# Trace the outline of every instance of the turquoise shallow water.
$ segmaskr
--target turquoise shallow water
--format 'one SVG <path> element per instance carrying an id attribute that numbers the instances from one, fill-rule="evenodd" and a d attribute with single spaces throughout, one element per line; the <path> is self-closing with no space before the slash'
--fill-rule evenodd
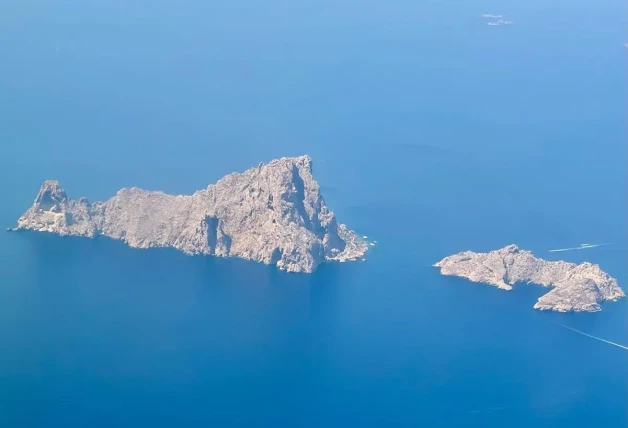
<path id="1" fill-rule="evenodd" d="M 181 426 L 626 426 L 627 352 L 558 327 L 558 322 L 626 345 L 627 301 L 606 304 L 599 314 L 548 314 L 531 310 L 542 289 L 523 285 L 511 293 L 439 275 L 430 265 L 444 256 L 465 249 L 484 251 L 515 243 L 546 258 L 597 262 L 627 288 L 626 249 L 625 21 L 620 1 L 591 5 L 569 2 L 502 4 L 322 2 L 213 5 L 194 1 L 183 4 L 55 1 L 4 6 L 0 19 L 0 90 L 6 102 L 0 104 L 0 184 L 3 189 L 0 225 L 8 228 L 30 204 L 44 178 L 58 178 L 71 196 L 103 200 L 125 185 L 187 194 L 229 173 L 279 156 L 309 153 L 325 197 L 342 222 L 379 242 L 363 263 L 326 265 L 313 275 L 291 275 L 244 261 L 191 257 L 169 250 L 137 251 L 107 239 L 85 240 L 34 234 L 0 233 L 0 424 L 10 427 Z M 491 29 L 477 17 L 483 13 L 505 13 L 516 24 Z M 613 242 L 608 247 L 552 254 L 548 249 L 576 246 L 584 242 Z"/>

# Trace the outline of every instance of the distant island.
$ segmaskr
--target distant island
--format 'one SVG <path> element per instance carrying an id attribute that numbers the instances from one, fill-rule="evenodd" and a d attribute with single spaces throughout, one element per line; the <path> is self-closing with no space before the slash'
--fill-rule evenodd
<path id="1" fill-rule="evenodd" d="M 514 23 L 513 21 L 508 20 L 504 19 L 503 15 L 499 14 L 484 14 L 480 16 L 485 19 L 488 19 L 487 25 L 491 26 L 510 25 Z"/>
<path id="2" fill-rule="evenodd" d="M 515 283 L 531 283 L 554 288 L 539 298 L 533 309 L 550 310 L 561 312 L 593 312 L 601 310 L 600 305 L 601 301 L 616 301 L 625 296 L 616 279 L 601 270 L 599 266 L 587 262 L 578 264 L 561 261 L 547 261 L 536 257 L 529 251 L 521 250 L 515 245 L 510 245 L 501 249 L 485 253 L 466 251 L 445 258 L 433 266 L 441 268 L 441 274 L 465 278 L 471 281 L 489 284 L 504 290 L 512 290 Z"/>
<path id="3" fill-rule="evenodd" d="M 10 230 L 30 230 L 65 235 L 89 237 L 104 236 L 125 242 L 134 248 L 171 247 L 186 253 L 241 258 L 275 265 L 280 269 L 292 272 L 313 272 L 324 260 L 341 262 L 360 259 L 368 249 L 368 243 L 344 225 L 337 223 L 334 213 L 328 208 L 312 175 L 312 162 L 309 156 L 277 159 L 244 172 L 229 174 L 217 182 L 191 195 L 169 195 L 159 191 L 148 191 L 133 187 L 123 189 L 106 202 L 89 203 L 85 198 L 71 200 L 57 181 L 52 180 L 44 182 L 32 206 L 19 218 L 17 227 Z"/>

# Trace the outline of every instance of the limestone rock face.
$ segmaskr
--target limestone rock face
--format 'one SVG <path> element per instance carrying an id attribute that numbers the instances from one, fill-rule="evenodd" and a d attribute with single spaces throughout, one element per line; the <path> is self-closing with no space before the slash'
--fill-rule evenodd
<path id="1" fill-rule="evenodd" d="M 115 196 L 104 202 L 89 203 L 86 199 L 72 200 L 55 180 L 44 182 L 32 206 L 19 218 L 16 230 L 32 230 L 59 234 L 92 237 L 102 235 L 123 241 L 134 248 L 173 247 L 186 253 L 242 258 L 275 265 L 280 269 L 295 272 L 313 272 L 322 261 L 343 261 L 359 259 L 367 251 L 368 245 L 344 225 L 337 223 L 334 213 L 328 208 L 312 175 L 312 160 L 307 156 L 282 158 L 246 171 L 227 175 L 216 183 L 191 195 L 169 195 L 162 192 L 130 188 L 121 189 Z"/>
<path id="2" fill-rule="evenodd" d="M 512 290 L 514 283 L 531 283 L 554 288 L 539 298 L 533 308 L 541 310 L 552 310 L 562 312 L 581 311 L 592 312 L 601 310 L 600 303 L 605 300 L 616 301 L 625 296 L 616 279 L 601 270 L 599 266 L 586 262 L 578 265 L 563 261 L 547 261 L 536 257 L 529 251 L 521 250 L 515 245 L 511 245 L 485 254 L 466 251 L 447 257 L 433 266 L 441 268 L 441 274 L 466 278 L 474 282 L 486 283 L 505 290 Z"/>

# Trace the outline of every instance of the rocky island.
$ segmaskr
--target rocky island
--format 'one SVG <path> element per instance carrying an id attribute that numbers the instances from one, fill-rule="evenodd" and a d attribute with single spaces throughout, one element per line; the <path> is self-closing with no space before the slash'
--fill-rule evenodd
<path id="1" fill-rule="evenodd" d="M 172 247 L 185 253 L 242 258 L 275 265 L 280 269 L 292 272 L 313 272 L 322 261 L 344 261 L 361 259 L 369 245 L 343 224 L 337 223 L 334 213 L 328 208 L 312 175 L 312 160 L 307 156 L 277 159 L 244 172 L 230 174 L 204 189 L 189 195 L 169 195 L 159 191 L 148 191 L 133 187 L 122 189 L 108 201 L 91 203 L 86 199 L 71 200 L 57 181 L 44 181 L 32 206 L 19 218 L 16 230 L 29 230 L 66 235 L 89 237 L 104 236 L 123 241 L 134 248 Z"/>
<path id="2" fill-rule="evenodd" d="M 547 261 L 536 257 L 529 251 L 519 249 L 516 245 L 510 245 L 501 249 L 485 253 L 466 251 L 445 258 L 433 266 L 441 268 L 441 274 L 465 278 L 471 281 L 489 284 L 504 290 L 512 290 L 515 283 L 532 283 L 547 287 L 553 287 L 552 290 L 540 297 L 533 307 L 539 310 L 552 310 L 560 312 L 593 312 L 601 310 L 600 305 L 601 301 L 616 301 L 625 296 L 616 279 L 601 270 L 599 266 L 587 262 L 578 264 L 561 261 Z"/>

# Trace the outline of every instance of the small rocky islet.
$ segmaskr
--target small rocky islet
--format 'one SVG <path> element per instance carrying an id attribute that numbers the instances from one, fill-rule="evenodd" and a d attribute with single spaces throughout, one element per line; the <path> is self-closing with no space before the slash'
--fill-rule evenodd
<path id="1" fill-rule="evenodd" d="M 578 264 L 562 261 L 548 261 L 534 256 L 532 252 L 520 249 L 515 245 L 510 245 L 501 249 L 485 253 L 466 251 L 446 257 L 432 266 L 440 268 L 442 275 L 461 277 L 475 282 L 488 284 L 504 290 L 512 290 L 516 283 L 530 283 L 553 288 L 549 292 L 540 297 L 534 305 L 534 309 L 564 312 L 595 312 L 601 310 L 600 303 L 604 301 L 616 301 L 626 296 L 617 281 L 597 265 L 587 262 Z"/>

